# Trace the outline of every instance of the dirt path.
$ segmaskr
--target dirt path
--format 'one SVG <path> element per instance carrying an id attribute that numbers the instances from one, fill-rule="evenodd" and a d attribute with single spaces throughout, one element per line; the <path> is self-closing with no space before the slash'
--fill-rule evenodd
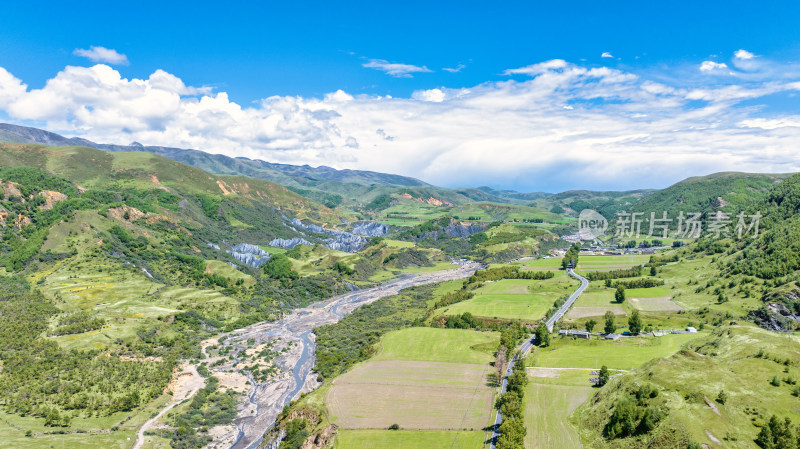
<path id="1" fill-rule="evenodd" d="M 226 335 L 222 345 L 231 347 L 234 360 L 210 368 L 213 375 L 237 371 L 237 366 L 248 362 L 239 358 L 250 347 L 268 343 L 281 354 L 275 358 L 274 364 L 280 368 L 279 373 L 263 383 L 258 382 L 248 372 L 247 376 L 250 389 L 246 400 L 239 408 L 239 414 L 233 423 L 237 426 L 233 434 L 228 432 L 215 438 L 210 446 L 217 446 L 226 441 L 234 441 L 230 447 L 237 449 L 252 448 L 259 444 L 264 434 L 272 425 L 283 407 L 302 393 L 313 391 L 320 385 L 312 371 L 315 347 L 313 329 L 322 325 L 334 323 L 358 307 L 395 294 L 407 287 L 465 278 L 479 268 L 479 264 L 469 262 L 454 269 L 420 274 L 399 278 L 377 287 L 350 292 L 293 312 L 279 321 L 258 323 Z"/>
<path id="2" fill-rule="evenodd" d="M 161 410 L 156 416 L 144 423 L 137 433 L 136 440 L 131 449 L 141 449 L 144 442 L 145 437 L 144 433 L 149 430 L 166 413 L 185 400 L 192 397 L 198 391 L 205 386 L 205 381 L 199 374 L 194 365 L 186 365 L 173 379 L 169 387 L 174 394 L 168 405 Z"/>

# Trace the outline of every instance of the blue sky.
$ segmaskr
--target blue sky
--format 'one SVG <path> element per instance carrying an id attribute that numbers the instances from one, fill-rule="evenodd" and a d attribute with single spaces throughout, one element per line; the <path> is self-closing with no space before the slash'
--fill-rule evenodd
<path id="1" fill-rule="evenodd" d="M 188 146 L 208 151 L 288 162 L 400 172 L 442 185 L 481 185 L 551 191 L 567 188 L 661 187 L 686 175 L 737 168 L 761 171 L 795 171 L 796 161 L 781 151 L 793 139 L 800 107 L 795 95 L 800 51 L 800 2 L 505 2 L 501 7 L 485 2 L 251 2 L 140 3 L 122 7 L 113 2 L 44 3 L 5 2 L 0 33 L 0 67 L 8 74 L 5 101 L 0 84 L 0 118 L 106 141 Z M 652 158 L 634 158 L 656 176 L 641 180 L 599 175 L 589 158 L 626 161 L 652 151 Z M 212 112 L 198 113 L 193 103 L 206 104 L 248 132 L 236 133 L 197 123 Z M 564 152 L 564 136 L 586 120 L 592 121 L 578 144 L 574 154 Z M 686 147 L 698 138 L 691 118 L 714 132 L 727 128 L 725 135 L 704 134 L 702 148 Z M 87 99 L 79 95 L 89 77 L 109 92 Z M 159 98 L 130 89 L 147 80 L 166 93 Z M 509 163 L 486 167 L 480 152 L 491 152 Z M 472 134 L 482 112 L 491 117 L 484 132 Z M 545 101 L 556 110 L 538 109 L 516 100 Z M 572 179 L 550 175 L 557 167 L 579 173 Z M 448 172 L 448 159 L 464 154 L 468 160 Z M 604 122 L 618 123 L 621 116 L 634 121 L 611 132 Z M 572 115 L 557 123 L 549 118 L 562 107 Z M 474 124 L 467 129 L 450 122 L 455 116 Z M 532 70 L 525 68 L 555 60 L 566 62 Z M 641 117 L 654 128 L 638 134 Z M 750 148 L 734 142 L 744 132 Z M 773 148 L 768 153 L 754 151 L 753 144 Z M 542 160 L 518 167 L 519 158 Z M 563 160 L 551 160 L 549 153 L 562 151 Z M 562 77 L 549 86 L 545 82 L 550 75 Z M 678 126 L 681 135 L 670 134 L 669 126 Z M 133 107 L 129 95 L 142 95 Z M 159 106 L 173 115 L 153 113 Z"/>

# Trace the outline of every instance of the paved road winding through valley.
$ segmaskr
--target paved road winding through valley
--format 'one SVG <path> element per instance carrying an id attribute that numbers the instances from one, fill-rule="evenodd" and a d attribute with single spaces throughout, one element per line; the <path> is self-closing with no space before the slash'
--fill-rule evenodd
<path id="1" fill-rule="evenodd" d="M 559 321 L 574 303 L 588 285 L 589 281 L 576 273 L 572 269 L 568 269 L 568 274 L 580 280 L 581 284 L 578 288 L 564 303 L 551 318 L 546 321 L 546 325 L 549 331 L 552 332 L 554 324 Z M 490 443 L 490 449 L 496 449 L 495 445 L 499 434 L 499 428 L 502 423 L 502 416 L 501 411 L 497 410 L 492 436 Z M 509 362 L 501 386 L 501 394 L 506 392 L 508 376 L 512 375 L 513 366 L 517 358 L 516 354 Z M 535 334 L 533 337 L 524 341 L 517 349 L 520 356 L 525 354 L 532 348 L 535 338 Z"/>

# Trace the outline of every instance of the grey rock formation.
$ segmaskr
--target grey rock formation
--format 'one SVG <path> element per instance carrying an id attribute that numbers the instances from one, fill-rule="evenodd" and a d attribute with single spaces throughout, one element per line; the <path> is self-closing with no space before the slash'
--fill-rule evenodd
<path id="1" fill-rule="evenodd" d="M 476 233 L 483 231 L 486 227 L 485 225 L 475 224 L 464 224 L 460 222 L 455 220 L 451 220 L 451 222 L 448 226 L 444 228 L 444 232 L 448 235 L 452 237 L 467 238 Z"/>
<path id="2" fill-rule="evenodd" d="M 268 252 L 253 244 L 242 243 L 232 247 L 233 251 L 242 253 L 258 255 L 259 256 L 269 256 Z"/>
<path id="3" fill-rule="evenodd" d="M 297 228 L 312 232 L 332 236 L 324 241 L 324 246 L 332 250 L 348 252 L 356 252 L 366 246 L 367 241 L 364 237 L 346 232 L 326 229 L 318 225 L 312 223 L 307 225 L 302 223 L 299 219 L 296 218 L 291 220 L 291 224 Z"/>
<path id="4" fill-rule="evenodd" d="M 235 259 L 240 262 L 255 268 L 257 268 L 264 264 L 270 259 L 271 255 L 266 251 L 255 245 L 243 243 L 231 247 L 231 250 L 225 251 L 228 253 Z"/>
<path id="5" fill-rule="evenodd" d="M 299 237 L 296 237 L 291 239 L 286 239 L 276 238 L 269 242 L 269 246 L 287 249 L 291 249 L 298 245 L 302 244 L 311 246 L 313 244 L 307 240 Z"/>
<path id="6" fill-rule="evenodd" d="M 389 226 L 385 224 L 376 222 L 362 222 L 356 224 L 353 228 L 353 233 L 356 234 L 369 237 L 379 237 L 383 236 L 387 234 L 389 230 Z"/>

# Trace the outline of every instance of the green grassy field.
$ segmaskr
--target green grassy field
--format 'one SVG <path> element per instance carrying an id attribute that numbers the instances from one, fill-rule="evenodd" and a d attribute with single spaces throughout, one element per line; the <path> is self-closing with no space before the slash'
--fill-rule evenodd
<path id="1" fill-rule="evenodd" d="M 475 297 L 437 310 L 438 314 L 454 315 L 469 312 L 475 316 L 492 318 L 515 319 L 534 321 L 541 319 L 556 300 L 570 292 L 575 287 L 564 273 L 559 273 L 555 278 L 546 280 L 535 280 L 507 279 L 487 283 L 475 291 Z"/>
<path id="2" fill-rule="evenodd" d="M 655 358 L 667 357 L 675 353 L 685 344 L 690 341 L 706 335 L 708 333 L 697 333 L 693 334 L 669 334 L 662 337 L 632 337 L 617 341 L 601 340 L 588 340 L 560 338 L 555 339 L 550 348 L 538 349 L 528 358 L 528 362 L 531 366 L 558 367 L 599 368 L 602 364 L 615 369 L 631 369 Z"/>
<path id="3" fill-rule="evenodd" d="M 379 353 L 371 360 L 401 360 L 434 361 L 483 364 L 492 361 L 492 355 L 498 344 L 499 334 L 491 332 L 479 332 L 466 330 L 425 328 L 417 327 L 391 332 L 385 335 L 381 341 Z"/>
<path id="4" fill-rule="evenodd" d="M 669 297 L 673 294 L 670 290 L 664 287 L 653 287 L 651 288 L 644 288 L 626 289 L 625 291 L 626 297 L 648 298 L 657 297 Z"/>
<path id="5" fill-rule="evenodd" d="M 557 267 L 561 268 L 561 258 L 557 257 L 551 257 L 547 258 L 539 259 L 529 261 L 525 261 L 519 262 L 522 266 L 527 267 L 550 268 Z"/>
<path id="6" fill-rule="evenodd" d="M 479 295 L 472 299 L 455 304 L 440 310 L 443 314 L 454 315 L 459 315 L 465 312 L 469 312 L 475 316 L 493 318 L 516 319 L 535 321 L 542 318 L 559 296 L 547 293 L 537 293 L 528 295 L 512 294 L 493 294 Z"/>
<path id="7" fill-rule="evenodd" d="M 525 438 L 525 447 L 529 449 L 551 449 L 576 448 L 581 446 L 577 429 L 567 421 L 573 411 L 591 395 L 592 389 L 589 383 L 590 371 L 574 370 L 565 370 L 560 372 L 558 378 L 551 378 L 529 377 L 529 382 L 525 394 L 525 413 L 524 418 L 527 429 L 527 434 Z"/>
<path id="8" fill-rule="evenodd" d="M 342 430 L 337 437 L 337 448 L 344 449 L 363 449 L 367 448 L 396 449 L 428 449 L 439 448 L 462 449 L 480 449 L 483 444 L 485 433 L 481 431 L 411 431 L 401 430 L 397 431 L 379 430 Z"/>

